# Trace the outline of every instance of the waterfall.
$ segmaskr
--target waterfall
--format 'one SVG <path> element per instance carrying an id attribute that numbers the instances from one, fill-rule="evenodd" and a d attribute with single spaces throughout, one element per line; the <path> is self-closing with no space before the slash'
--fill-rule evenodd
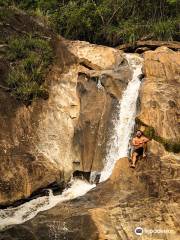
<path id="1" fill-rule="evenodd" d="M 128 156 L 128 149 L 129 142 L 133 129 L 135 121 L 136 109 L 136 101 L 137 101 L 140 84 L 140 81 L 138 77 L 141 73 L 142 63 L 142 59 L 134 54 L 125 54 L 131 68 L 132 66 L 133 76 L 126 89 L 123 94 L 122 99 L 119 103 L 118 108 L 118 115 L 113 121 L 113 131 L 107 147 L 107 154 L 105 160 L 105 166 L 101 174 L 100 181 L 104 181 L 110 176 L 113 169 L 115 163 L 119 158 Z M 71 184 L 71 188 L 65 189 L 61 195 L 54 196 L 51 190 L 48 196 L 39 197 L 14 208 L 8 208 L 0 211 L 0 231 L 10 226 L 17 224 L 21 224 L 35 217 L 38 213 L 49 209 L 60 203 L 82 196 L 96 186 L 95 184 L 91 184 L 85 181 L 74 179 Z M 101 87 L 101 83 L 99 78 L 98 86 Z"/>
<path id="2" fill-rule="evenodd" d="M 104 181 L 109 178 L 111 174 L 115 164 L 117 160 L 123 157 L 127 157 L 129 150 L 129 140 L 131 136 L 134 127 L 135 121 L 137 100 L 141 81 L 139 80 L 139 76 L 142 72 L 142 59 L 138 56 L 134 54 L 125 54 L 127 60 L 132 69 L 133 74 L 132 78 L 123 94 L 122 98 L 118 105 L 117 110 L 118 113 L 116 118 L 113 121 L 113 128 L 111 137 L 109 140 L 107 148 L 107 154 L 105 158 L 105 164 L 104 168 L 101 173 L 100 182 Z"/>

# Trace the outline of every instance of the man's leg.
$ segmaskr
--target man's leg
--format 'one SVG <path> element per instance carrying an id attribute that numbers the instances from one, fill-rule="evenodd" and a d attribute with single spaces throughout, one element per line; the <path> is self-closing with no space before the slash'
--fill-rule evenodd
<path id="1" fill-rule="evenodd" d="M 131 167 L 135 167 L 135 162 L 136 164 L 138 154 L 135 152 L 133 152 L 132 155 L 132 163 Z"/>
<path id="2" fill-rule="evenodd" d="M 143 158 L 147 157 L 146 156 L 147 148 L 147 143 L 144 143 L 143 148 Z"/>

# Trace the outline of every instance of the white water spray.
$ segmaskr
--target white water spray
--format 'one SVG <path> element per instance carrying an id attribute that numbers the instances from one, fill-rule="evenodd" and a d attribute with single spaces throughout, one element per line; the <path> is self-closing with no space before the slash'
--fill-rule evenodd
<path id="1" fill-rule="evenodd" d="M 126 58 L 128 62 L 132 69 L 133 73 L 132 79 L 129 83 L 126 90 L 124 92 L 121 100 L 118 107 L 118 114 L 117 118 L 113 120 L 114 129 L 112 135 L 110 139 L 107 148 L 107 154 L 105 160 L 105 165 L 103 170 L 101 174 L 100 182 L 104 181 L 109 178 L 111 174 L 115 164 L 117 160 L 123 157 L 127 157 L 129 148 L 129 140 L 131 136 L 134 126 L 135 122 L 136 110 L 136 104 L 138 96 L 140 85 L 140 81 L 138 76 L 142 73 L 142 59 L 138 56 L 134 54 L 125 54 Z"/>
<path id="2" fill-rule="evenodd" d="M 76 179 L 72 181 L 72 183 L 71 188 L 65 189 L 61 195 L 54 196 L 51 190 L 49 196 L 47 196 L 39 197 L 26 203 L 14 208 L 9 208 L 2 210 L 0 210 L 0 230 L 2 230 L 9 226 L 15 225 L 17 224 L 21 224 L 31 219 L 37 215 L 38 213 L 49 209 L 60 203 L 79 197 L 83 195 L 96 186 L 95 184 L 89 184 L 88 182 L 77 179 Z"/>

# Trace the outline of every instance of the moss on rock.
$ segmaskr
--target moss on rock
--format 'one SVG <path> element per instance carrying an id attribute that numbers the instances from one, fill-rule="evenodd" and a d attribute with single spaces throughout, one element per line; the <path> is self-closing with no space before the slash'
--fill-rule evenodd
<path id="1" fill-rule="evenodd" d="M 170 139 L 166 139 L 162 137 L 157 134 L 155 129 L 151 126 L 149 126 L 143 122 L 138 118 L 136 118 L 136 123 L 138 127 L 142 126 L 146 129 L 143 132 L 145 136 L 158 142 L 163 145 L 166 150 L 166 151 L 175 153 L 179 153 L 180 151 L 180 140 L 175 141 Z"/>

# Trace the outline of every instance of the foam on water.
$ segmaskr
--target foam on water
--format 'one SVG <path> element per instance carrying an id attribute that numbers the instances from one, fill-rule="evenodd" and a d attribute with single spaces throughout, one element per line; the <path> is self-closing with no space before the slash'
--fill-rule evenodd
<path id="1" fill-rule="evenodd" d="M 125 56 L 128 61 L 130 67 L 132 68 L 133 74 L 132 78 L 123 94 L 122 98 L 118 106 L 118 112 L 117 116 L 113 121 L 113 126 L 114 126 L 111 138 L 109 140 L 107 148 L 107 155 L 106 155 L 104 168 L 101 173 L 100 182 L 104 181 L 109 178 L 116 162 L 120 158 L 128 156 L 129 146 L 129 140 L 131 136 L 134 126 L 135 122 L 136 110 L 136 104 L 139 92 L 140 85 L 141 81 L 140 81 L 138 76 L 142 73 L 142 58 L 134 54 L 125 54 Z"/>
<path id="2" fill-rule="evenodd" d="M 88 182 L 77 179 L 73 180 L 72 179 L 71 187 L 64 190 L 62 194 L 54 196 L 52 192 L 53 191 L 49 191 L 49 196 L 47 196 L 39 197 L 21 205 L 17 207 L 0 210 L 0 230 L 2 230 L 9 226 L 15 225 L 17 224 L 21 224 L 31 219 L 37 215 L 38 213 L 49 209 L 60 203 L 79 197 L 83 195 L 96 186 L 95 184 L 89 184 Z"/>

